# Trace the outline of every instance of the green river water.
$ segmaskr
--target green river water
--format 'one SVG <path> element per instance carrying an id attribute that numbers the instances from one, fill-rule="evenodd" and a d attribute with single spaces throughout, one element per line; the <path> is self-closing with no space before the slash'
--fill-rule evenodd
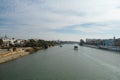
<path id="1" fill-rule="evenodd" d="M 32 54 L 25 56 L 16 60 L 12 61 L 2 64 L 0 64 L 0 80 L 120 80 L 120 52 L 115 52 L 97 49 L 86 47 L 80 46 L 79 45 L 78 50 L 74 50 L 74 45 L 63 45 L 63 47 L 56 46 L 54 47 L 49 48 L 46 50 L 41 50 Z"/>

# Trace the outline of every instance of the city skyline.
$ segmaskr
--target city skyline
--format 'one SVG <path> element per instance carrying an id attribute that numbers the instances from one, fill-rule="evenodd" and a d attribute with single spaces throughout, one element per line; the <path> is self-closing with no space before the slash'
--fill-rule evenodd
<path id="1" fill-rule="evenodd" d="M 68 40 L 79 41 L 82 37 L 82 39 L 91 38 L 102 38 L 100 39 L 109 38 L 113 38 L 113 36 L 119 38 L 120 30 L 119 26 L 120 26 L 119 20 L 120 22 L 120 15 L 119 17 L 120 11 L 120 4 L 119 6 L 120 1 L 118 0 L 83 0 L 50 0 L 52 1 L 48 0 L 0 0 L 0 36 L 4 36 L 5 34 L 11 37 L 20 38 L 38 38 L 48 40 Z"/>

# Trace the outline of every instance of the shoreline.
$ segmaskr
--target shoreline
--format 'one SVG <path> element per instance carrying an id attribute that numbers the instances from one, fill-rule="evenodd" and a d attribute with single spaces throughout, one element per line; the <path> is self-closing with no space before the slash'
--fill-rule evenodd
<path id="1" fill-rule="evenodd" d="M 41 48 L 36 48 L 30 47 L 27 47 L 23 48 L 17 48 L 17 50 L 16 51 L 12 51 L 2 54 L 0 54 L 0 64 L 1 64 L 14 60 L 27 55 L 30 54 L 31 54 L 36 51 L 41 50 Z"/>
<path id="2" fill-rule="evenodd" d="M 0 64 L 5 63 L 17 59 L 23 56 L 28 55 L 29 54 L 29 52 L 19 52 L 19 53 L 16 53 L 8 56 L 2 57 L 0 58 Z M 8 54 L 11 54 L 11 53 L 8 53 Z M 13 53 L 13 52 L 12 52 Z"/>
<path id="3" fill-rule="evenodd" d="M 98 45 L 100 46 L 96 45 L 84 45 L 82 46 L 93 48 L 105 50 L 114 51 L 120 51 L 120 47 L 114 46 L 108 46 Z"/>

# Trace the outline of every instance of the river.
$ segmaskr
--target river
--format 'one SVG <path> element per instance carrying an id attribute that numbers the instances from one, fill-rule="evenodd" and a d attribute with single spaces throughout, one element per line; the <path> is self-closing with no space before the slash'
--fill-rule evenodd
<path id="1" fill-rule="evenodd" d="M 16 60 L 12 61 L 2 64 L 0 64 L 0 80 L 120 80 L 120 52 L 115 52 L 97 49 L 87 47 L 79 46 L 77 51 L 73 49 L 74 45 L 63 45 L 63 47 L 56 46 L 48 49 L 46 50 L 41 50 L 32 54 L 25 56 Z"/>

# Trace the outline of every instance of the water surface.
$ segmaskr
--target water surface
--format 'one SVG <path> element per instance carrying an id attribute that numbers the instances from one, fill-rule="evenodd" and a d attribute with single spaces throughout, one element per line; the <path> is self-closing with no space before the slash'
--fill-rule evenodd
<path id="1" fill-rule="evenodd" d="M 97 49 L 79 46 L 79 48 L 78 50 L 74 50 L 74 45 L 63 45 L 63 47 L 56 46 L 48 49 L 47 50 L 43 50 L 36 52 L 33 54 L 28 55 L 18 59 L 4 64 L 0 64 L 0 80 L 120 80 L 120 53 L 118 52 L 114 52 Z"/>

